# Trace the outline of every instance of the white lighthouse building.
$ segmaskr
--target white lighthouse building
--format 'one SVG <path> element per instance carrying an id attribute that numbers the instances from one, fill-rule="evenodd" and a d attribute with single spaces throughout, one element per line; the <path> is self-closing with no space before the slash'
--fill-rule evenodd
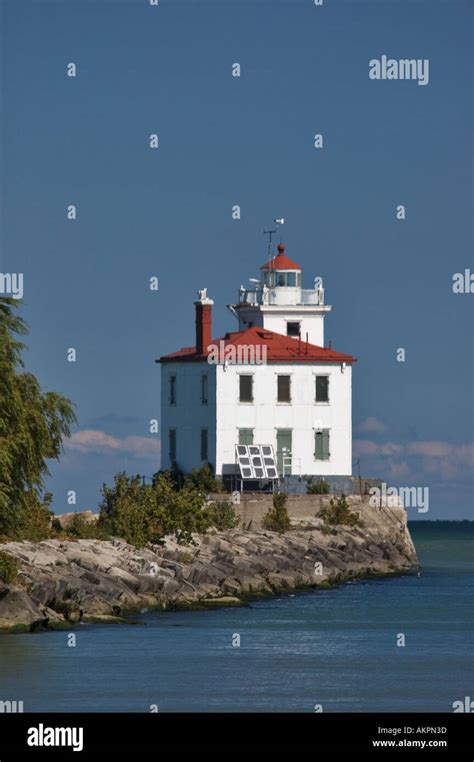
<path id="1" fill-rule="evenodd" d="M 202 289 L 196 302 L 195 345 L 161 357 L 161 399 L 162 469 L 168 469 L 176 463 L 185 473 L 210 461 L 217 475 L 235 474 L 236 470 L 235 446 L 239 444 L 271 444 L 276 452 L 279 474 L 349 477 L 352 472 L 352 365 L 356 358 L 324 346 L 324 317 L 332 308 L 324 303 L 324 290 L 317 279 L 312 289 L 302 289 L 302 269 L 286 256 L 284 244 L 279 244 L 277 255 L 261 267 L 262 277 L 251 290 L 240 286 L 238 302 L 228 307 L 238 320 L 238 330 L 212 339 L 212 301 Z"/>

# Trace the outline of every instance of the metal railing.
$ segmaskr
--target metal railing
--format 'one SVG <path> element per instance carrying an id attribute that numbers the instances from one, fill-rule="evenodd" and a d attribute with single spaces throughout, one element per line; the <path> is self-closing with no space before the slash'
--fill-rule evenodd
<path id="1" fill-rule="evenodd" d="M 242 289 L 239 293 L 239 304 L 262 305 L 269 305 L 273 306 L 284 305 L 324 305 L 324 289 L 320 288 L 316 289 L 304 289 L 283 287 L 280 289 L 274 288 L 266 289 L 261 288 L 251 289 Z"/>

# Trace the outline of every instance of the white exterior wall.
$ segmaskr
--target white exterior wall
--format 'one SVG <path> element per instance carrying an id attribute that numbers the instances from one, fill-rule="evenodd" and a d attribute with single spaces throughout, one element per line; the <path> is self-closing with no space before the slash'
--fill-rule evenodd
<path id="1" fill-rule="evenodd" d="M 275 310 L 263 310 L 263 327 L 268 330 L 280 334 L 287 335 L 287 322 L 300 322 L 301 338 L 301 342 L 306 341 L 306 334 L 308 334 L 308 342 L 316 346 L 324 347 L 324 312 L 321 314 L 308 314 L 308 312 L 303 310 L 299 311 L 295 310 L 290 312 L 287 307 L 284 312 L 279 312 Z"/>
<path id="2" fill-rule="evenodd" d="M 300 322 L 301 340 L 306 342 L 306 333 L 308 333 L 308 343 L 324 348 L 324 317 L 332 308 L 328 305 L 317 307 L 288 307 L 257 306 L 239 307 L 238 311 L 239 325 L 239 330 L 246 330 L 251 322 L 255 326 L 287 336 L 287 322 Z"/>
<path id="3" fill-rule="evenodd" d="M 216 452 L 215 448 L 216 436 L 216 366 L 203 362 L 166 362 L 161 364 L 161 416 L 160 423 L 161 445 L 161 469 L 170 469 L 168 429 L 175 428 L 177 432 L 177 447 L 176 462 L 183 471 L 190 472 L 193 468 L 202 466 L 206 461 L 200 460 L 201 444 L 201 428 L 208 428 L 208 461 L 214 465 L 216 461 Z M 169 378 L 172 374 L 176 376 L 176 405 L 169 405 Z M 205 373 L 208 377 L 208 401 L 207 405 L 201 403 L 201 377 Z"/>
<path id="4" fill-rule="evenodd" d="M 216 415 L 217 419 L 216 442 L 216 474 L 233 472 L 235 462 L 234 447 L 238 442 L 238 428 L 254 428 L 254 444 L 273 444 L 276 452 L 276 429 L 292 429 L 292 453 L 294 460 L 293 473 L 300 473 L 299 461 L 301 461 L 301 474 L 316 475 L 352 475 L 352 451 L 351 366 L 347 365 L 342 373 L 340 364 L 326 364 L 287 363 L 255 366 L 227 366 L 225 370 L 222 365 L 216 366 Z M 314 435 L 317 428 L 330 429 L 330 459 L 326 461 L 314 460 Z M 253 389 L 254 403 L 239 403 L 239 374 L 250 374 L 254 376 Z M 291 376 L 291 403 L 277 403 L 277 378 L 279 374 Z M 317 374 L 329 376 L 329 403 L 315 403 L 315 378 Z"/>

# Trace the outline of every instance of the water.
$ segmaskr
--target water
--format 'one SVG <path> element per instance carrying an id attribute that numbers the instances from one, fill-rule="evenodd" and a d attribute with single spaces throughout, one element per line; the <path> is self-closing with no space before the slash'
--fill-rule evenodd
<path id="1" fill-rule="evenodd" d="M 418 522 L 410 526 L 422 567 L 422 575 L 352 583 L 337 588 L 257 601 L 248 608 L 202 612 L 158 613 L 141 616 L 147 625 L 83 625 L 76 629 L 77 647 L 67 647 L 67 632 L 0 636 L 0 700 L 24 700 L 24 711 L 149 711 L 152 704 L 158 705 L 160 711 L 274 711 L 313 712 L 315 704 L 322 704 L 324 712 L 353 711 L 452 711 L 452 703 L 472 694 L 472 586 L 474 523 Z M 404 633 L 406 647 L 396 647 L 397 634 Z M 241 648 L 232 647 L 233 635 L 240 634 Z"/>

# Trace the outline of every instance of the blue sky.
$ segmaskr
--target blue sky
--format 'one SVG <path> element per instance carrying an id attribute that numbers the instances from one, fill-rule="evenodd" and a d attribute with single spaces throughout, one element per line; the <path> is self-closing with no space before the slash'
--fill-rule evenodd
<path id="1" fill-rule="evenodd" d="M 333 311 L 326 322 L 326 336 L 337 350 L 355 354 L 354 391 L 355 451 L 364 474 L 385 477 L 388 484 L 430 486 L 430 511 L 424 518 L 472 517 L 473 479 L 473 295 L 452 293 L 452 274 L 472 267 L 472 5 L 462 0 L 327 1 L 319 8 L 310 0 L 162 1 L 154 8 L 145 0 L 58 2 L 3 0 L 1 7 L 2 74 L 1 133 L 2 189 L 0 271 L 25 273 L 24 315 L 31 327 L 27 364 L 46 388 L 60 391 L 76 401 L 79 427 L 49 483 L 57 512 L 67 511 L 66 490 L 77 490 L 77 508 L 96 508 L 100 486 L 119 470 L 149 474 L 156 470 L 159 440 L 148 432 L 148 420 L 159 417 L 159 369 L 154 358 L 193 342 L 195 292 L 205 285 L 214 299 L 214 335 L 236 328 L 226 306 L 267 257 L 263 232 L 275 217 L 285 216 L 284 237 L 288 255 L 301 264 L 306 287 L 321 274 Z M 430 60 L 430 83 L 423 87 L 412 81 L 373 81 L 368 77 L 369 60 L 383 56 Z M 66 220 L 67 204 L 77 204 L 77 221 Z M 148 148 L 149 133 L 159 133 L 159 150 Z M 396 205 L 406 204 L 406 221 L 396 220 Z M 159 276 L 159 293 L 148 290 L 148 278 Z M 324 149 L 313 148 L 314 133 L 324 134 Z M 77 348 L 77 363 L 67 363 L 67 347 Z M 65 76 L 69 61 L 77 65 L 77 78 Z M 232 205 L 241 205 L 242 219 L 232 220 Z M 397 347 L 406 349 L 406 362 L 396 362 Z M 230 76 L 234 62 L 241 64 L 241 78 Z"/>

